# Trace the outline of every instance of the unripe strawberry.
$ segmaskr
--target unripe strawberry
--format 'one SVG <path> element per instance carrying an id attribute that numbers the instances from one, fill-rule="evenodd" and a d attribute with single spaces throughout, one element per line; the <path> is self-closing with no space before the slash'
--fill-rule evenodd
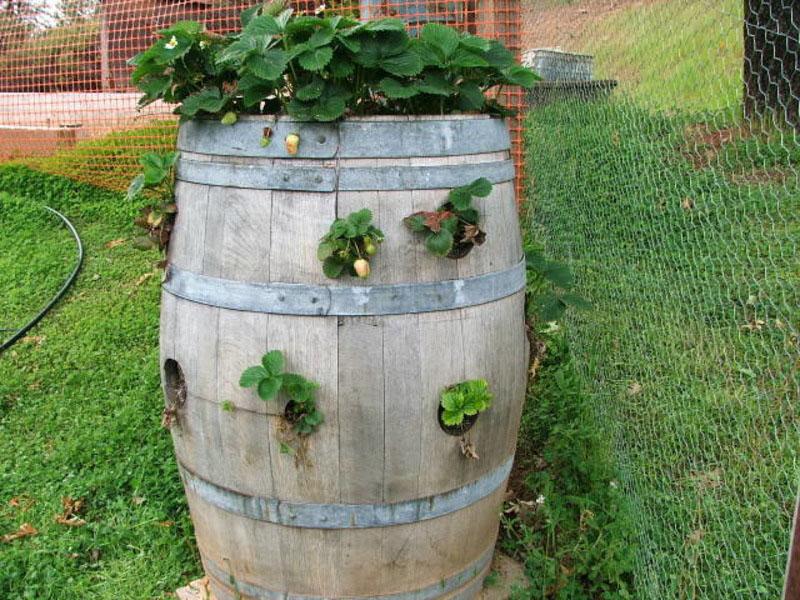
<path id="1" fill-rule="evenodd" d="M 365 238 L 364 243 L 364 250 L 366 254 L 370 256 L 374 256 L 377 252 L 377 248 L 370 238 Z"/>
<path id="2" fill-rule="evenodd" d="M 370 266 L 368 261 L 364 259 L 359 259 L 354 262 L 354 268 L 359 278 L 367 278 L 370 273 Z"/>
<path id="3" fill-rule="evenodd" d="M 237 115 L 234 111 L 229 111 L 222 117 L 221 122 L 224 125 L 233 125 L 237 120 Z"/>
<path id="4" fill-rule="evenodd" d="M 293 156 L 297 154 L 300 141 L 300 137 L 295 133 L 291 133 L 285 137 L 285 144 L 286 150 L 289 155 Z"/>

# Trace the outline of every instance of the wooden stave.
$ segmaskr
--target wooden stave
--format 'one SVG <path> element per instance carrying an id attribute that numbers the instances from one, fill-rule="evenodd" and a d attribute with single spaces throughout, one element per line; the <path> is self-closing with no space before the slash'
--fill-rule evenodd
<path id="1" fill-rule="evenodd" d="M 509 360 L 493 360 L 494 349 L 507 345 L 525 348 L 522 312 L 525 295 L 521 292 L 499 301 L 466 309 L 406 316 L 336 318 L 254 314 L 213 308 L 164 295 L 162 317 L 165 358 L 174 358 L 182 365 L 187 381 L 188 399 L 173 430 L 177 458 L 188 470 L 215 484 L 251 494 L 289 501 L 336 502 L 395 502 L 445 493 L 477 479 L 501 465 L 513 453 L 525 378 L 525 355 Z M 317 398 L 327 421 L 308 441 L 313 463 L 294 478 L 295 466 L 279 454 L 278 431 L 284 404 L 262 402 L 252 390 L 238 387 L 238 376 L 248 365 L 257 364 L 266 348 L 284 349 L 290 370 L 314 374 L 321 386 Z M 494 407 L 480 417 L 470 434 L 482 458 L 476 462 L 461 458 L 456 439 L 441 432 L 436 415 L 439 391 L 451 383 L 484 376 L 494 385 Z M 383 379 L 380 392 L 363 391 L 373 384 L 359 376 L 349 377 L 338 366 L 341 344 L 352 348 L 344 353 L 355 352 L 370 335 L 385 364 L 373 365 L 373 371 Z M 212 458 L 217 455 L 236 459 L 240 448 L 248 457 L 247 467 L 237 471 Z M 308 338 L 317 347 L 340 348 L 324 364 L 315 353 L 302 350 Z M 201 368 L 203 364 L 214 364 L 217 348 L 224 349 L 217 370 L 227 377 L 218 379 Z M 218 336 L 204 325 L 217 322 L 243 325 Z M 417 480 L 405 474 L 421 469 L 426 455 L 438 457 Z M 435 344 L 451 335 L 465 341 L 444 349 Z M 340 421 L 362 420 L 365 427 L 342 431 Z M 361 403 L 339 403 L 339 397 L 363 396 Z M 326 473 L 332 479 L 348 480 L 310 487 L 310 481 L 324 482 Z M 348 448 L 371 449 L 363 459 Z M 365 370 L 371 361 L 364 359 L 354 370 Z M 373 428 L 383 431 L 381 439 L 370 435 Z M 224 401 L 232 403 L 232 412 L 221 409 Z M 273 479 L 258 475 L 270 467 Z M 250 432 L 250 438 L 237 437 L 243 429 Z M 465 353 L 461 345 L 475 346 L 475 350 Z M 395 428 L 384 427 L 387 422 L 399 423 Z M 516 323 L 505 315 L 519 315 Z M 348 470 L 362 475 L 346 477 Z M 240 333 L 252 336 L 241 340 Z"/>
<path id="2" fill-rule="evenodd" d="M 463 510 L 431 521 L 382 528 L 327 530 L 299 529 L 258 521 L 247 522 L 210 504 L 189 491 L 187 496 L 201 556 L 205 561 L 210 559 L 235 578 L 267 590 L 272 590 L 292 596 L 315 596 L 325 598 L 369 598 L 392 594 L 412 593 L 453 577 L 479 561 L 494 545 L 499 525 L 498 514 L 501 509 L 505 488 L 503 484 L 491 495 Z M 243 539 L 250 540 L 250 545 L 243 545 Z"/>

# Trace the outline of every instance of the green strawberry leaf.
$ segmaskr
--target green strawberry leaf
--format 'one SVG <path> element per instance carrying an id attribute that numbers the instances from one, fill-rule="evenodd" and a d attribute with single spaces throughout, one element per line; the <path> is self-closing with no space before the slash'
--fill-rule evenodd
<path id="1" fill-rule="evenodd" d="M 298 57 L 299 64 L 305 69 L 312 71 L 321 71 L 331 60 L 333 56 L 333 51 L 331 47 L 327 46 L 307 50 Z"/>
<path id="2" fill-rule="evenodd" d="M 446 256 L 451 250 L 454 242 L 453 235 L 448 229 L 443 228 L 437 233 L 433 233 L 428 236 L 425 243 L 428 250 L 432 253 L 438 256 Z"/>
<path id="3" fill-rule="evenodd" d="M 280 375 L 284 369 L 284 358 L 282 352 L 277 350 L 274 350 L 269 352 L 262 357 L 262 364 L 268 375 L 273 376 Z"/>
<path id="4" fill-rule="evenodd" d="M 449 58 L 456 50 L 460 42 L 459 35 L 454 29 L 437 23 L 428 23 L 421 29 L 421 39 L 436 50 L 443 61 Z"/>
<path id="5" fill-rule="evenodd" d="M 282 377 L 268 377 L 261 380 L 258 385 L 258 395 L 262 400 L 267 401 L 274 399 L 276 397 L 282 386 Z"/>
<path id="6" fill-rule="evenodd" d="M 340 277 L 346 264 L 338 258 L 333 256 L 332 256 L 325 259 L 323 263 L 323 272 L 326 277 L 333 279 Z"/>
<path id="7" fill-rule="evenodd" d="M 262 366 L 254 366 L 246 369 L 242 374 L 239 382 L 240 386 L 245 388 L 252 387 L 260 383 L 265 378 L 269 376 L 267 372 Z"/>
<path id="8" fill-rule="evenodd" d="M 418 94 L 419 90 L 414 82 L 405 84 L 392 78 L 384 78 L 379 82 L 378 89 L 381 91 L 390 99 L 401 99 L 410 98 Z"/>

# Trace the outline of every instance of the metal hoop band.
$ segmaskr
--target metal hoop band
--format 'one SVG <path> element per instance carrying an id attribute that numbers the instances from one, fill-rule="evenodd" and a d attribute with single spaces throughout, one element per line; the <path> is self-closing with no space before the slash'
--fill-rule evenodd
<path id="1" fill-rule="evenodd" d="M 309 316 L 369 316 L 419 313 L 449 310 L 493 302 L 518 292 L 525 287 L 525 265 L 523 260 L 509 269 L 463 279 L 424 283 L 365 286 L 333 286 L 281 283 L 253 283 L 230 280 L 192 273 L 170 265 L 163 287 L 165 291 L 177 297 L 202 304 L 235 310 L 274 314 Z"/>
<path id="2" fill-rule="evenodd" d="M 297 528 L 332 529 L 370 528 L 400 525 L 433 519 L 468 507 L 495 492 L 506 480 L 512 467 L 513 457 L 509 457 L 501 465 L 475 481 L 445 493 L 396 503 L 372 504 L 328 504 L 288 502 L 273 498 L 246 495 L 234 490 L 221 487 L 192 473 L 181 464 L 180 471 L 185 487 L 208 503 L 223 510 L 252 519 Z"/>

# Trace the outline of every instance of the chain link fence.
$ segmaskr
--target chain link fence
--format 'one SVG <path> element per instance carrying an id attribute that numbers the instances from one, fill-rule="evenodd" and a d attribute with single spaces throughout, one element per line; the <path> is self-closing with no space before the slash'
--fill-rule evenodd
<path id="1" fill-rule="evenodd" d="M 780 598 L 798 479 L 799 437 L 800 219 L 800 5 L 792 0 L 542 0 L 523 3 L 523 50 L 531 64 L 543 65 L 550 79 L 533 90 L 527 125 L 530 224 L 553 258 L 572 264 L 583 295 L 594 303 L 593 311 L 573 314 L 566 326 L 586 383 L 596 395 L 598 424 L 613 439 L 626 491 L 632 499 L 638 534 L 635 576 L 637 598 Z"/>

